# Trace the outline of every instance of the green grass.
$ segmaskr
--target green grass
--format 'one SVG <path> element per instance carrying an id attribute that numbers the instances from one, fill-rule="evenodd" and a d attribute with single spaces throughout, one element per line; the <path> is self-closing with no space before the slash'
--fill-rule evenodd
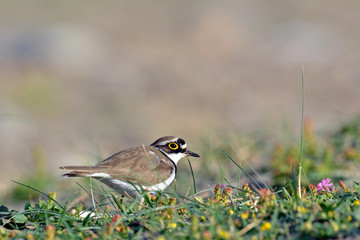
<path id="1" fill-rule="evenodd" d="M 193 161 L 186 176 L 191 182 L 185 184 L 179 181 L 165 192 L 154 195 L 144 193 L 144 200 L 121 199 L 116 195 L 103 190 L 99 194 L 98 187 L 91 188 L 86 186 L 79 190 L 89 192 L 86 200 L 73 197 L 63 200 L 56 200 L 56 193 L 42 194 L 40 187 L 34 184 L 19 185 L 19 187 L 38 193 L 43 199 L 26 203 L 22 211 L 9 210 L 6 206 L 0 206 L 0 239 L 14 238 L 33 239 L 82 239 L 86 238 L 115 239 L 237 239 L 313 239 L 336 238 L 354 238 L 360 236 L 360 186 L 356 179 L 347 187 L 342 181 L 349 182 L 344 176 L 338 174 L 338 170 L 349 171 L 355 169 L 360 160 L 360 116 L 332 131 L 320 135 L 315 132 L 310 121 L 305 121 L 302 147 L 298 143 L 277 143 L 271 151 L 265 151 L 262 156 L 270 158 L 271 164 L 268 170 L 272 175 L 273 182 L 258 181 L 260 172 L 239 160 L 238 144 L 245 145 L 250 142 L 248 149 L 251 153 L 260 151 L 264 143 L 251 140 L 247 142 L 237 139 L 229 140 L 221 146 L 214 144 L 219 148 L 215 162 L 224 165 L 220 167 L 223 177 L 218 181 L 225 184 L 199 188 L 206 174 L 205 170 L 197 168 Z M 323 178 L 331 178 L 336 189 L 327 191 L 318 191 L 316 186 Z M 296 169 L 301 151 L 303 156 L 302 165 L 303 176 L 300 190 Z M 194 189 L 183 196 L 176 194 L 176 187 L 182 184 Z M 216 153 L 211 148 L 205 148 L 204 161 L 208 161 Z M 250 184 L 240 184 L 239 180 L 246 177 Z M 96 198 L 91 197 L 92 190 Z M 301 198 L 297 192 L 301 190 Z M 203 196 L 208 193 L 208 197 Z"/>
<path id="2" fill-rule="evenodd" d="M 334 192 L 316 191 L 316 187 L 312 186 L 302 189 L 302 198 L 298 199 L 295 195 L 295 191 L 286 194 L 284 189 L 279 189 L 274 192 L 266 188 L 259 189 L 254 192 L 246 183 L 242 188 L 216 185 L 213 191 L 213 197 L 206 199 L 195 196 L 183 198 L 162 193 L 156 195 L 144 194 L 144 201 L 126 199 L 121 201 L 114 195 L 107 195 L 108 203 L 100 205 L 84 214 L 84 205 L 80 204 L 67 211 L 67 204 L 61 205 L 54 201 L 56 195 L 52 193 L 47 201 L 41 200 L 35 203 L 25 205 L 24 211 L 9 211 L 5 206 L 1 207 L 0 235 L 3 239 L 9 237 L 32 239 L 53 239 L 57 238 L 66 239 L 98 238 L 105 239 L 142 238 L 173 239 L 235 239 L 240 237 L 249 238 L 323 238 L 355 236 L 360 226 L 360 184 L 354 184 L 352 190 L 343 185 Z"/>

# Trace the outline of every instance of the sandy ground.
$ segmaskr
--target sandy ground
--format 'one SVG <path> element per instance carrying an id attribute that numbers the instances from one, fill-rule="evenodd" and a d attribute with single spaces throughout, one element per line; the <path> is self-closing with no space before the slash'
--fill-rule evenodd
<path id="1" fill-rule="evenodd" d="M 9 179 L 19 180 L 23 175 L 30 175 L 35 171 L 31 152 L 34 147 L 42 147 L 47 161 L 49 174 L 59 175 L 58 166 L 66 164 L 86 164 L 127 147 L 151 143 L 160 136 L 169 135 L 183 136 L 195 152 L 203 135 L 208 132 L 223 133 L 250 134 L 255 131 L 279 135 L 287 128 L 291 133 L 298 135 L 301 117 L 301 87 L 302 65 L 305 70 L 305 114 L 313 120 L 317 129 L 328 129 L 359 113 L 360 91 L 360 2 L 324 1 L 246 1 L 236 2 L 174 1 L 138 2 L 95 1 L 61 2 L 34 1 L 23 3 L 8 0 L 0 2 L 0 190 L 6 190 L 13 186 Z"/>

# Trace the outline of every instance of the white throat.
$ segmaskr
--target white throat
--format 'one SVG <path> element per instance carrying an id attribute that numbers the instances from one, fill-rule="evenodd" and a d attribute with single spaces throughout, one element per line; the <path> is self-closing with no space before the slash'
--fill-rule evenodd
<path id="1" fill-rule="evenodd" d="M 176 166 L 178 162 L 178 161 L 184 157 L 187 156 L 183 153 L 171 153 L 169 154 L 160 149 L 159 149 L 160 151 L 172 160 L 175 164 Z"/>

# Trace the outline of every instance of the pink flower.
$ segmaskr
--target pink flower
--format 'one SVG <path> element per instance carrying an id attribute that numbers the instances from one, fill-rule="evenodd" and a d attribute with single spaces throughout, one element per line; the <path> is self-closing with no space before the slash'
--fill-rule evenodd
<path id="1" fill-rule="evenodd" d="M 317 184 L 317 191 L 320 192 L 320 191 L 333 192 L 335 189 L 334 185 L 332 184 L 334 183 L 330 183 L 331 179 L 329 178 L 325 179 L 327 180 L 323 179 L 321 182 Z"/>
<path id="2" fill-rule="evenodd" d="M 222 184 L 222 188 L 225 188 L 226 186 L 226 184 Z"/>

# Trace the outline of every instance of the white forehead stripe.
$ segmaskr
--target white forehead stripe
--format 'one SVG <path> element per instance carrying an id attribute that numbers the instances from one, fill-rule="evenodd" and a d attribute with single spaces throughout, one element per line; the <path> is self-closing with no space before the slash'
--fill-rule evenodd
<path id="1" fill-rule="evenodd" d="M 157 144 L 158 145 L 160 146 L 165 145 L 171 142 L 176 142 L 178 138 L 174 138 L 174 139 L 163 141 Z"/>
<path id="2" fill-rule="evenodd" d="M 181 149 L 186 149 L 187 147 L 187 145 L 185 144 L 181 145 L 180 144 Z"/>

